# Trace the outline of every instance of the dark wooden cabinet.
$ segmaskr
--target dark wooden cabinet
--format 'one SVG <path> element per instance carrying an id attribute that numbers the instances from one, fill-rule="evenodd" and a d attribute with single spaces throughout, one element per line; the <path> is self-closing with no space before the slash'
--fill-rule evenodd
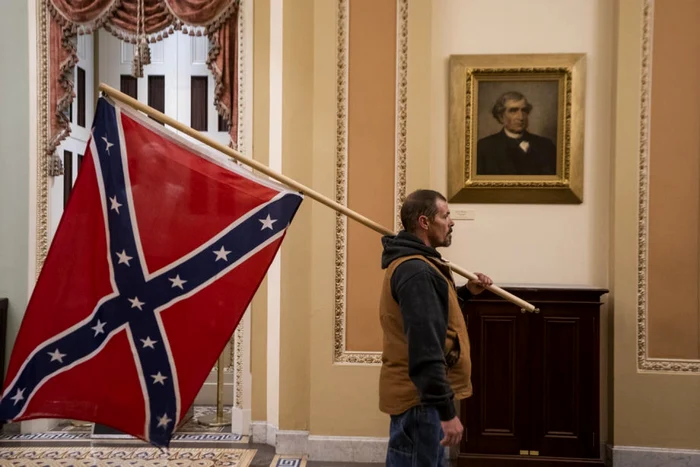
<path id="1" fill-rule="evenodd" d="M 461 403 L 460 416 L 467 434 L 460 448 L 458 464 L 462 466 L 507 466 L 525 463 L 529 466 L 584 465 L 602 465 L 599 435 L 599 337 L 601 300 L 608 290 L 595 288 L 551 287 L 513 287 L 505 289 L 538 307 L 540 312 L 527 312 L 489 292 L 482 293 L 465 304 L 464 312 L 468 327 L 471 345 L 473 396 Z"/>

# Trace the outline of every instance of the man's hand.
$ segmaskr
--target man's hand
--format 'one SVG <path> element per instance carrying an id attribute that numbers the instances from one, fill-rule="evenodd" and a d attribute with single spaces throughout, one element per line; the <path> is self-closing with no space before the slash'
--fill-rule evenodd
<path id="1" fill-rule="evenodd" d="M 481 273 L 475 273 L 478 279 L 477 281 L 469 280 L 467 284 L 467 288 L 473 295 L 477 295 L 481 293 L 486 287 L 492 285 L 493 281 L 487 276 Z"/>
<path id="2" fill-rule="evenodd" d="M 464 433 L 463 427 L 458 417 L 456 415 L 454 418 L 448 421 L 441 421 L 441 425 L 444 433 L 444 437 L 441 441 L 441 446 L 454 446 L 458 445 L 461 441 Z"/>

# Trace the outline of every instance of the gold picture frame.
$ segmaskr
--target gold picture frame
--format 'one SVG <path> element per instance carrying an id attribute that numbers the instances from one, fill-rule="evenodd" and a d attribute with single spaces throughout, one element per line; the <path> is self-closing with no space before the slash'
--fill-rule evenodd
<path id="1" fill-rule="evenodd" d="M 583 203 L 583 166 L 585 63 L 585 54 L 520 54 L 516 55 L 451 55 L 449 61 L 448 200 L 453 203 L 572 204 Z"/>

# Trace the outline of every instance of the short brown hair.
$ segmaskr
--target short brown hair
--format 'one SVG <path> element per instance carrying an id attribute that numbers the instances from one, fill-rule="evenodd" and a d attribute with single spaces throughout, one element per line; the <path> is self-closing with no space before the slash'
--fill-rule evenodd
<path id="1" fill-rule="evenodd" d="M 418 227 L 418 220 L 420 216 L 425 216 L 432 220 L 438 211 L 437 204 L 437 199 L 447 201 L 445 197 L 437 191 L 425 189 L 419 189 L 408 195 L 403 204 L 400 213 L 401 221 L 405 230 L 411 233 L 415 232 Z"/>

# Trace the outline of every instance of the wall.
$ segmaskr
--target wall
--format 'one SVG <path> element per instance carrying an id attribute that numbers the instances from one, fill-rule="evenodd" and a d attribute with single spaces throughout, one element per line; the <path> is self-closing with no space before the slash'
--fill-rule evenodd
<path id="1" fill-rule="evenodd" d="M 3 4 L 3 12 L 0 16 L 0 42 L 6 45 L 0 49 L 0 63 L 12 65 L 0 69 L 0 99 L 3 108 L 0 112 L 0 297 L 8 297 L 10 306 L 8 320 L 5 368 L 28 300 L 29 227 L 30 165 L 30 105 L 29 4 L 26 0 L 14 0 Z"/>
<path id="2" fill-rule="evenodd" d="M 524 3 L 502 0 L 442 0 L 433 2 L 432 27 L 432 119 L 431 186 L 446 192 L 447 150 L 447 61 L 450 54 L 585 53 L 587 62 L 585 102 L 584 177 L 584 200 L 582 205 L 469 205 L 475 212 L 475 221 L 456 221 L 453 245 L 445 254 L 451 261 L 473 271 L 484 271 L 500 284 L 517 283 L 607 285 L 609 174 L 610 167 L 613 10 L 614 2 L 607 0 L 532 0 Z"/>
<path id="3" fill-rule="evenodd" d="M 409 0 L 408 4 L 408 31 L 406 191 L 426 186 L 444 191 L 446 187 L 447 113 L 447 57 L 455 53 L 513 53 L 582 52 L 587 54 L 585 169 L 584 203 L 580 205 L 473 205 L 477 220 L 458 223 L 453 244 L 446 256 L 469 269 L 486 271 L 500 283 L 519 282 L 608 285 L 609 183 L 611 149 L 613 1 L 536 0 L 523 7 L 517 2 L 486 0 Z M 358 361 L 337 363 L 334 354 L 337 329 L 335 319 L 335 211 L 307 197 L 282 248 L 280 285 L 269 281 L 268 288 L 281 288 L 279 356 L 279 429 L 290 434 L 306 430 L 313 437 L 338 436 L 387 437 L 389 419 L 377 409 L 379 365 Z M 262 76 L 268 72 L 270 82 L 282 79 L 282 171 L 333 200 L 336 194 L 338 91 L 338 1 L 288 0 L 283 9 L 282 71 L 258 67 Z M 265 359 L 255 349 L 277 350 L 275 343 L 260 344 L 265 340 L 263 319 L 253 317 L 253 381 L 263 372 Z M 274 98 L 255 94 L 256 132 L 272 132 L 265 122 Z M 254 419 L 264 415 L 264 405 L 259 396 L 254 396 Z M 272 47 L 256 34 L 256 57 L 267 58 L 260 48 Z M 256 146 L 254 157 L 265 159 L 266 143 Z M 268 398 L 272 375 L 267 371 Z M 267 321 L 276 312 L 268 306 Z M 515 40 L 507 35 L 520 30 Z M 503 16 L 506 5 L 511 12 Z M 398 134 L 395 126 L 387 130 Z"/>
<path id="4" fill-rule="evenodd" d="M 620 2 L 618 44 L 618 75 L 616 80 L 615 111 L 616 136 L 614 146 L 615 169 L 614 216 L 614 254 L 613 259 L 615 292 L 614 301 L 614 405 L 613 438 L 615 447 L 641 446 L 682 449 L 700 449 L 700 404 L 697 395 L 700 391 L 699 362 L 648 362 L 657 369 L 639 370 L 637 357 L 640 350 L 644 356 L 645 347 L 639 347 L 641 337 L 638 323 L 644 318 L 638 314 L 639 294 L 638 244 L 648 242 L 646 237 L 640 238 L 639 226 L 640 190 L 639 180 L 641 151 L 648 136 L 648 128 L 642 133 L 642 82 L 652 83 L 656 65 L 651 66 L 650 74 L 643 73 L 642 64 L 644 12 L 646 3 L 642 0 L 626 0 Z M 656 0 L 656 7 L 663 9 L 677 7 L 676 1 Z M 670 306 L 666 303 L 659 303 L 656 312 L 661 313 Z M 654 124 L 654 102 L 650 107 L 652 128 Z M 658 159 L 652 152 L 650 163 L 652 168 Z M 647 328 L 650 336 L 656 328 Z M 649 25 L 652 30 L 655 22 L 649 20 Z M 651 197 L 658 196 L 658 191 L 652 192 Z M 697 153 L 687 157 L 697 158 Z M 652 303 L 648 302 L 649 312 Z"/>

